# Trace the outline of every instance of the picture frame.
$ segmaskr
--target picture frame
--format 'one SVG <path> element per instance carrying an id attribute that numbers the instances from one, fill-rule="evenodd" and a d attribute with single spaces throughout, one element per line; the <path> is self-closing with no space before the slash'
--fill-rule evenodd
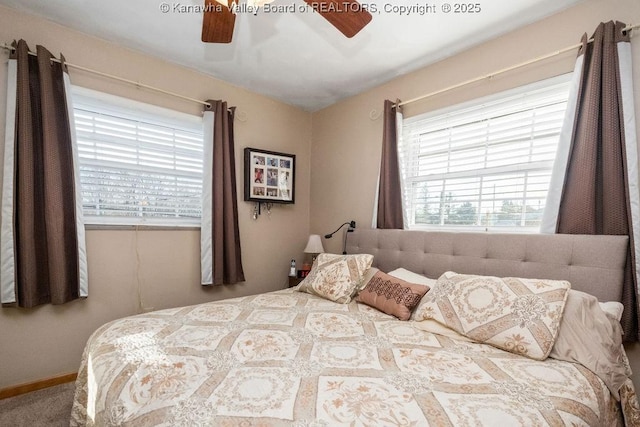
<path id="1" fill-rule="evenodd" d="M 244 148 L 244 201 L 257 202 L 295 204 L 295 176 L 296 168 L 295 163 L 296 155 L 253 148 Z"/>

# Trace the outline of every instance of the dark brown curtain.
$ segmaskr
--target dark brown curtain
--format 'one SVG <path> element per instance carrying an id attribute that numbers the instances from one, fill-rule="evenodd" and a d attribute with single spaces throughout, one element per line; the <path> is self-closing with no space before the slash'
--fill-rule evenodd
<path id="1" fill-rule="evenodd" d="M 47 303 L 60 304 L 79 298 L 79 278 L 78 245 L 76 227 L 73 155 L 71 134 L 63 74 L 66 70 L 62 63 L 51 62 L 52 54 L 41 46 L 37 46 L 37 57 L 30 55 L 27 43 L 22 40 L 14 44 L 15 50 L 11 57 L 17 60 L 17 73 L 14 152 L 14 200 L 13 209 L 16 303 L 19 307 L 31 307 Z"/>
<path id="2" fill-rule="evenodd" d="M 582 46 L 579 52 L 583 57 L 583 65 L 570 150 L 557 223 L 557 233 L 583 234 L 629 235 L 630 243 L 626 266 L 622 301 L 625 307 L 622 322 L 626 341 L 638 341 L 638 319 L 634 241 L 631 226 L 632 222 L 627 177 L 627 161 L 625 153 L 625 138 L 617 43 L 630 40 L 628 34 L 623 34 L 624 23 L 607 22 L 599 25 L 593 36 L 593 42 L 589 43 L 586 34 L 582 38 Z"/>
<path id="3" fill-rule="evenodd" d="M 382 229 L 404 229 L 403 214 L 403 206 L 398 155 L 398 147 L 397 128 L 396 109 L 393 102 L 389 100 L 385 100 L 384 104 L 383 121 L 383 137 L 378 196 L 377 219 L 377 228 Z"/>
<path id="4" fill-rule="evenodd" d="M 234 140 L 234 120 L 235 108 L 229 109 L 226 102 L 208 100 L 211 107 L 207 109 L 213 112 L 214 116 L 213 131 L 213 158 L 212 217 L 213 285 L 234 284 L 245 280 L 242 264 L 238 217 Z"/>

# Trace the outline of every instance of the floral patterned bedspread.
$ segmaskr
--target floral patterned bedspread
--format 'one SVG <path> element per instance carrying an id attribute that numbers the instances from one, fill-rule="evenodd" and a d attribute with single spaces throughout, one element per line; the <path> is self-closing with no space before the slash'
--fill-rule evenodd
<path id="1" fill-rule="evenodd" d="M 86 345 L 78 375 L 71 425 L 192 426 L 292 426 L 458 426 L 571 425 L 610 426 L 623 424 L 622 407 L 628 406 L 632 412 L 638 410 L 632 383 L 628 384 L 621 405 L 613 399 L 602 380 L 580 365 L 548 359 L 541 363 L 485 345 L 458 341 L 419 330 L 356 301 L 344 306 L 291 289 L 265 294 L 155 312 L 113 321 L 95 332 Z"/>

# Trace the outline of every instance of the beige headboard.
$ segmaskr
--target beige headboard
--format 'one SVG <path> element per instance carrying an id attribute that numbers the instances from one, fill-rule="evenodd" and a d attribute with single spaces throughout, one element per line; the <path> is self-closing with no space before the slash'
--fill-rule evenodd
<path id="1" fill-rule="evenodd" d="M 374 255 L 374 266 L 386 272 L 401 267 L 432 278 L 437 278 L 446 271 L 454 271 L 459 273 L 514 277 L 569 280 L 573 288 L 595 295 L 600 301 L 620 301 L 622 293 L 622 285 L 628 240 L 628 236 L 607 236 L 544 234 L 509 234 L 362 229 L 357 229 L 347 235 L 347 253 L 368 253 Z"/>

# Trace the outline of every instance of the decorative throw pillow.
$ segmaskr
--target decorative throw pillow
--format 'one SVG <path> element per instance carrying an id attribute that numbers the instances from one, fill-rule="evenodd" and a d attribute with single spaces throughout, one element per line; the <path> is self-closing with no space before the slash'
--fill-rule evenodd
<path id="1" fill-rule="evenodd" d="M 356 294 L 363 289 L 364 289 L 367 284 L 373 277 L 376 273 L 381 271 L 374 267 L 370 267 L 364 275 L 363 278 L 354 295 Z"/>
<path id="2" fill-rule="evenodd" d="M 436 284 L 426 296 L 416 320 L 431 318 L 478 342 L 489 344 L 499 348 L 537 360 L 545 359 L 553 347 L 558 331 L 570 285 L 567 281 L 493 277 L 457 274 L 453 272 L 446 272 L 438 280 Z"/>
<path id="3" fill-rule="evenodd" d="M 403 268 L 398 268 L 387 273 L 392 276 L 393 276 L 411 283 L 425 285 L 431 288 L 436 284 L 437 280 L 429 278 L 425 276 L 411 271 Z M 410 320 L 415 320 L 415 316 L 420 310 L 420 308 L 423 303 L 425 298 L 423 297 L 417 306 L 418 308 L 413 311 L 411 315 Z"/>
<path id="4" fill-rule="evenodd" d="M 409 320 L 412 310 L 416 307 L 425 293 L 429 290 L 428 286 L 410 283 L 392 276 L 383 272 L 379 271 L 369 280 L 366 286 L 357 296 L 356 301 L 361 302 L 377 309 L 387 314 L 395 316 L 400 320 Z"/>
<path id="5" fill-rule="evenodd" d="M 346 255 L 338 255 L 322 253 L 317 257 L 309 274 L 300 284 L 298 290 L 319 296 L 336 302 L 345 304 L 349 303 L 359 288 L 363 280 L 365 275 L 370 268 L 373 260 L 373 255 L 366 254 Z"/>

